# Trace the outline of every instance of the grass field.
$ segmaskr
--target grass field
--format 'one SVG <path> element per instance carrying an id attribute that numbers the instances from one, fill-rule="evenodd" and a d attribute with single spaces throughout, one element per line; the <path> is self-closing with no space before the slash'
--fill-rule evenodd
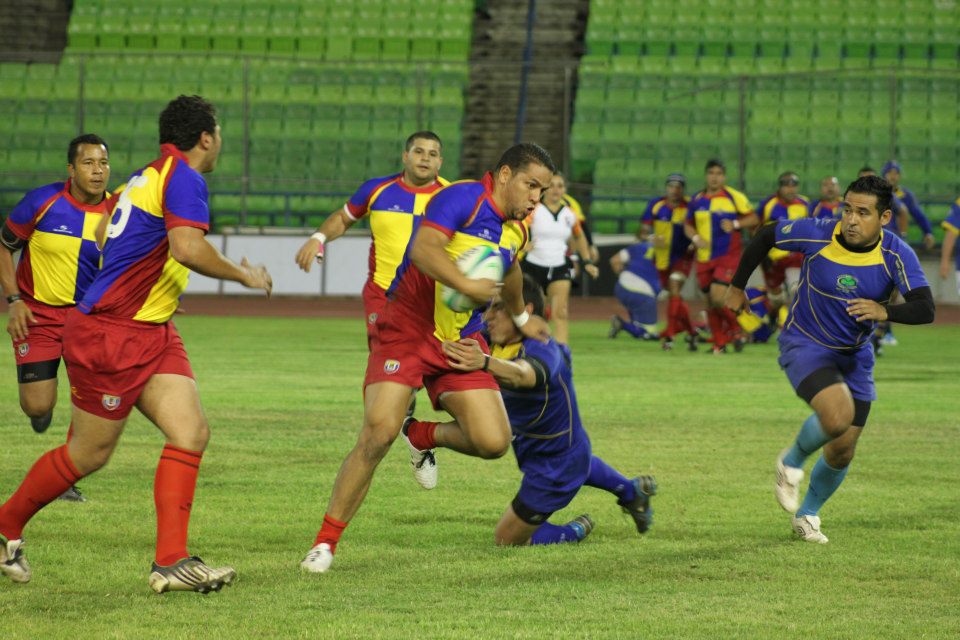
<path id="1" fill-rule="evenodd" d="M 761 345 L 724 357 L 660 351 L 656 344 L 607 340 L 604 322 L 574 322 L 572 337 L 578 398 L 596 453 L 629 475 L 655 473 L 660 484 L 654 528 L 642 539 L 608 494 L 586 488 L 555 522 L 589 512 L 599 525 L 582 545 L 507 549 L 492 546 L 492 528 L 517 489 L 519 476 L 512 455 L 486 462 L 440 451 L 440 487 L 428 493 L 415 486 L 402 444 L 388 454 L 361 511 L 343 537 L 333 569 L 325 575 L 301 575 L 298 566 L 320 523 L 336 470 L 354 440 L 361 418 L 360 389 L 366 349 L 360 321 L 312 319 L 231 319 L 185 316 L 178 320 L 195 368 L 214 435 L 202 467 L 191 527 L 191 550 L 212 563 L 233 564 L 240 575 L 234 587 L 215 595 L 153 594 L 146 582 L 154 541 L 152 482 L 162 438 L 140 415 L 134 415 L 109 467 L 80 484 L 91 501 L 81 505 L 54 502 L 25 531 L 35 578 L 26 586 L 0 581 L 0 638 L 220 638 L 274 637 L 339 638 L 767 638 L 791 636 L 830 638 L 957 638 L 960 634 L 960 403 L 957 393 L 960 327 L 897 327 L 900 346 L 888 350 L 875 371 L 879 395 L 847 481 L 821 513 L 828 546 L 798 542 L 772 495 L 773 461 L 808 414 L 777 367 L 775 345 Z M 61 375 L 61 404 L 49 433 L 36 437 L 17 408 L 12 355 L 4 348 L 0 375 L 0 496 L 9 496 L 38 454 L 61 443 L 68 418 L 66 375 Z"/>

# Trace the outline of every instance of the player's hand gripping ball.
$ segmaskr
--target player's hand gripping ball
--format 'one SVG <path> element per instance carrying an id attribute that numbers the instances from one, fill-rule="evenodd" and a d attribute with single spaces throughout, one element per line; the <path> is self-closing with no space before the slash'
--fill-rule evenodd
<path id="1" fill-rule="evenodd" d="M 457 265 L 461 272 L 469 279 L 489 279 L 501 283 L 504 273 L 503 260 L 498 250 L 488 246 L 477 246 L 463 253 L 457 261 Z M 440 292 L 442 302 L 449 308 L 457 312 L 467 312 L 478 306 L 470 297 L 453 288 L 442 285 Z"/>

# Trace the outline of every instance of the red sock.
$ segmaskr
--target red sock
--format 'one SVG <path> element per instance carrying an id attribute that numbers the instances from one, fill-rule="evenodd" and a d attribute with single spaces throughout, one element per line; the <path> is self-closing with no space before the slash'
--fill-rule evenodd
<path id="1" fill-rule="evenodd" d="M 690 311 L 688 306 L 684 299 L 678 296 L 678 321 L 677 331 L 685 331 L 691 335 L 696 335 L 690 317 Z"/>
<path id="2" fill-rule="evenodd" d="M 166 444 L 162 452 L 155 476 L 154 494 L 157 518 L 156 564 L 166 567 L 189 556 L 186 549 L 187 533 L 198 472 L 203 452 L 183 449 Z"/>
<path id="3" fill-rule="evenodd" d="M 723 317 L 718 308 L 710 307 L 707 312 L 708 320 L 713 337 L 714 347 L 721 348 L 727 344 L 728 340 L 727 334 L 724 326 Z"/>
<path id="4" fill-rule="evenodd" d="M 344 530 L 348 526 L 349 522 L 343 522 L 333 518 L 325 513 L 322 526 L 315 540 L 314 547 L 318 544 L 325 543 L 329 544 L 331 548 L 331 553 L 335 553 L 340 538 Z"/>
<path id="5" fill-rule="evenodd" d="M 17 490 L 0 509 L 0 532 L 9 539 L 21 538 L 23 527 L 39 510 L 62 494 L 67 489 L 84 476 L 75 467 L 69 456 L 66 444 L 40 457 L 29 471 Z"/>
<path id="6" fill-rule="evenodd" d="M 434 436 L 438 422 L 428 422 L 414 421 L 409 424 L 407 431 L 407 436 L 413 446 L 422 451 L 436 448 Z"/>
<path id="7" fill-rule="evenodd" d="M 728 341 L 732 340 L 738 337 L 740 333 L 740 327 L 736 315 L 731 309 L 724 307 L 720 309 L 720 311 L 726 324 L 726 330 L 728 337 Z"/>
<path id="8" fill-rule="evenodd" d="M 667 324 L 664 332 L 662 332 L 660 337 L 663 339 L 672 339 L 677 332 L 676 315 L 676 302 L 677 298 L 675 296 L 671 296 L 668 300 L 667 315 Z"/>

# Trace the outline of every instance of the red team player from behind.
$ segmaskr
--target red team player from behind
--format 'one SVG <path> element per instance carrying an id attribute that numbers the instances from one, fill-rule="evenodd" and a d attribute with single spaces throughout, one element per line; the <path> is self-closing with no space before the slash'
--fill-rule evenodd
<path id="1" fill-rule="evenodd" d="M 410 244 L 375 329 L 364 385 L 364 423 L 357 443 L 340 468 L 323 522 L 314 545 L 300 565 L 311 573 L 328 571 L 342 532 L 358 510 L 371 483 L 375 469 L 405 424 L 416 475 L 422 486 L 429 487 L 436 483 L 436 469 L 430 449 L 444 447 L 482 458 L 500 458 L 510 447 L 511 429 L 495 378 L 487 371 L 457 372 L 443 352 L 443 342 L 468 338 L 476 340 L 486 354 L 490 352 L 479 332 L 482 322 L 480 310 L 458 314 L 439 302 L 438 288 L 443 284 L 466 294 L 479 305 L 488 302 L 498 290 L 498 284 L 488 279 L 471 280 L 459 271 L 454 260 L 474 247 L 488 247 L 498 251 L 507 267 L 501 296 L 524 336 L 546 336 L 546 322 L 525 312 L 522 290 L 522 276 L 516 258 L 527 238 L 523 225 L 517 223 L 535 210 L 555 170 L 548 153 L 534 144 L 518 144 L 505 152 L 493 174 L 487 174 L 482 180 L 457 182 L 437 193 L 430 201 L 423 221 Z M 443 424 L 404 420 L 411 390 L 425 385 L 434 405 L 452 414 L 454 421 Z"/>
<path id="2" fill-rule="evenodd" d="M 706 165 L 706 188 L 690 201 L 684 231 L 696 247 L 696 262 L 698 283 L 701 290 L 708 295 L 708 318 L 714 341 L 712 353 L 725 353 L 727 344 L 734 340 L 737 348 L 742 348 L 742 342 L 738 337 L 740 330 L 735 314 L 723 306 L 724 295 L 738 266 L 742 242 L 740 230 L 755 227 L 758 219 L 745 195 L 725 185 L 726 171 L 725 166 L 720 160 L 709 160 Z"/>
<path id="3" fill-rule="evenodd" d="M 157 548 L 149 585 L 159 593 L 170 590 L 215 591 L 235 579 L 233 568 L 212 568 L 186 552 L 187 531 L 199 464 L 210 434 L 183 343 L 170 319 L 187 284 L 189 269 L 211 277 L 237 281 L 248 287 L 270 291 L 272 284 L 265 268 L 229 262 L 203 237 L 209 226 L 207 187 L 201 174 L 214 170 L 222 142 L 213 105 L 197 96 L 181 96 L 166 106 L 159 120 L 161 157 L 133 174 L 119 192 L 108 227 L 102 223 L 98 237 L 106 236 L 101 269 L 77 306 L 68 313 L 64 330 L 65 357 L 71 386 L 74 437 L 65 445 L 45 454 L 35 463 L 14 495 L 0 507 L 0 570 L 16 582 L 28 582 L 32 574 L 23 554 L 22 529 L 39 510 L 76 481 L 106 465 L 130 413 L 135 406 L 167 437 L 155 476 L 154 493 L 157 515 Z"/>
<path id="4" fill-rule="evenodd" d="M 343 207 L 329 216 L 321 226 L 299 250 L 295 259 L 302 270 L 309 272 L 314 259 L 322 262 L 326 244 L 340 237 L 359 220 L 365 217 L 369 217 L 372 239 L 369 258 L 369 274 L 362 293 L 367 324 L 368 346 L 378 316 L 386 302 L 386 292 L 394 278 L 412 234 L 418 225 L 431 196 L 448 183 L 438 175 L 442 162 L 442 143 L 438 135 L 430 131 L 417 131 L 407 138 L 402 156 L 403 171 L 398 174 L 370 179 L 362 184 Z"/>

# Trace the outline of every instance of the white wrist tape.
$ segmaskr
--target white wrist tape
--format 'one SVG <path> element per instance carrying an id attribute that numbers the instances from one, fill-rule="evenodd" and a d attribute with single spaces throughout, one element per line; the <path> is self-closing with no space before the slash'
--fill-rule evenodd
<path id="1" fill-rule="evenodd" d="M 324 233 L 318 231 L 310 236 L 311 240 L 312 239 L 318 240 L 321 244 L 321 245 L 325 245 L 327 238 Z"/>
<path id="2" fill-rule="evenodd" d="M 530 314 L 525 310 L 520 314 L 512 316 L 513 321 L 518 328 L 522 327 L 528 322 L 530 318 Z"/>

